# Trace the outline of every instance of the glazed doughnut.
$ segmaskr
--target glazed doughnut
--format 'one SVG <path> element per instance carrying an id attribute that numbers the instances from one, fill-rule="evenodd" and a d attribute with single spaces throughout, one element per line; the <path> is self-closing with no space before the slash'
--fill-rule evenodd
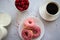
<path id="1" fill-rule="evenodd" d="M 31 27 L 29 25 L 29 29 L 28 27 L 25 29 L 32 30 L 33 34 L 33 38 L 36 38 L 40 36 L 41 30 L 38 25 L 35 25 Z"/>
<path id="2" fill-rule="evenodd" d="M 31 30 L 23 29 L 22 32 L 22 36 L 24 40 L 31 40 L 33 36 L 33 32 Z"/>
<path id="3" fill-rule="evenodd" d="M 41 33 L 41 29 L 36 25 L 35 26 L 32 30 L 33 32 L 33 38 L 35 38 L 39 37 Z"/>
<path id="4" fill-rule="evenodd" d="M 29 25 L 31 27 L 35 25 L 34 20 L 35 19 L 29 18 L 24 21 L 24 26 L 29 28 Z"/>

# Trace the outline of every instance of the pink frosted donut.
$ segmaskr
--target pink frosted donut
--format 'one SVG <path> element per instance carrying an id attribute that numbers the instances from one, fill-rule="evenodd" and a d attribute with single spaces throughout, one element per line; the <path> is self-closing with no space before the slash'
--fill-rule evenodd
<path id="1" fill-rule="evenodd" d="M 39 37 L 41 33 L 41 30 L 36 24 L 34 28 L 33 26 L 32 32 L 33 30 L 33 38 L 35 38 Z"/>
<path id="2" fill-rule="evenodd" d="M 33 36 L 33 32 L 31 30 L 23 29 L 22 32 L 22 36 L 24 40 L 31 40 Z"/>
<path id="3" fill-rule="evenodd" d="M 30 26 L 27 28 L 25 29 L 32 30 L 33 34 L 33 38 L 36 38 L 40 36 L 41 32 L 41 30 L 38 25 L 35 25 L 31 27 Z"/>
<path id="4" fill-rule="evenodd" d="M 34 20 L 35 19 L 29 18 L 25 20 L 24 25 L 26 27 L 30 26 L 31 27 L 35 24 L 34 21 Z"/>

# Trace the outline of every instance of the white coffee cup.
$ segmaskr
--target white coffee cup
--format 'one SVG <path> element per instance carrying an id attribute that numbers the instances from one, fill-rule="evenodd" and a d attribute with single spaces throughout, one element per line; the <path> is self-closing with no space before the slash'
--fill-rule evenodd
<path id="1" fill-rule="evenodd" d="M 55 20 L 59 17 L 60 13 L 60 6 L 58 2 L 54 1 L 49 1 L 45 3 L 40 6 L 39 11 L 40 15 L 43 19 L 47 21 L 51 21 Z M 48 7 L 46 6 L 50 3 L 51 3 L 55 4 L 58 8 L 58 10 L 56 14 L 54 14 L 54 15 L 49 13 L 46 8 Z M 53 11 L 53 10 L 52 9 L 52 11 Z"/>
<path id="2" fill-rule="evenodd" d="M 1 26 L 0 27 L 0 40 L 3 40 L 1 39 L 7 35 L 7 29 Z"/>
<path id="3" fill-rule="evenodd" d="M 11 17 L 8 13 L 2 12 L 0 12 L 0 26 L 4 26 L 4 27 L 8 26 L 11 22 L 12 18 Z"/>

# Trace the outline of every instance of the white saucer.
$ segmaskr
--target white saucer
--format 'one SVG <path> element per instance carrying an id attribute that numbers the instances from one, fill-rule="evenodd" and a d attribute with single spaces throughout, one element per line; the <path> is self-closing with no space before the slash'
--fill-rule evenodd
<path id="1" fill-rule="evenodd" d="M 39 12 L 40 16 L 45 20 L 48 21 L 52 21 L 56 20 L 59 16 L 60 15 L 56 16 L 49 17 L 49 15 L 45 15 L 47 14 L 43 12 L 45 12 L 43 4 L 41 7 L 40 5 Z"/>
<path id="2" fill-rule="evenodd" d="M 11 22 L 11 16 L 5 13 L 0 13 L 0 25 L 3 26 L 8 26 Z"/>
<path id="3" fill-rule="evenodd" d="M 39 13 L 42 18 L 47 21 L 52 21 L 56 20 L 59 16 L 59 12 L 60 13 L 59 11 L 57 15 L 52 15 L 50 16 L 49 12 L 47 15 L 46 8 L 45 10 L 46 6 L 47 1 L 46 3 L 41 5 L 39 9 Z"/>
<path id="4" fill-rule="evenodd" d="M 43 37 L 44 33 L 45 29 L 44 31 L 44 26 L 40 19 L 39 19 L 35 17 L 30 17 L 34 19 L 35 19 L 36 24 L 39 25 L 40 29 L 41 27 L 41 34 L 38 38 L 34 39 L 31 40 L 39 40 Z M 23 28 L 23 21 L 27 18 L 29 17 L 24 18 L 26 17 L 23 18 L 23 19 L 19 21 L 18 30 L 19 35 L 23 40 L 21 33 L 21 32 Z"/>

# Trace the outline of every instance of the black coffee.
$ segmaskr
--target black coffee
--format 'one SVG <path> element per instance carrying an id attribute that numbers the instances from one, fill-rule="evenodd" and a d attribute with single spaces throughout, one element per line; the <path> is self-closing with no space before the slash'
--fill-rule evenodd
<path id="1" fill-rule="evenodd" d="M 57 13 L 58 11 L 58 6 L 54 3 L 50 3 L 46 6 L 48 7 L 46 8 L 48 13 L 49 13 L 53 15 Z"/>

